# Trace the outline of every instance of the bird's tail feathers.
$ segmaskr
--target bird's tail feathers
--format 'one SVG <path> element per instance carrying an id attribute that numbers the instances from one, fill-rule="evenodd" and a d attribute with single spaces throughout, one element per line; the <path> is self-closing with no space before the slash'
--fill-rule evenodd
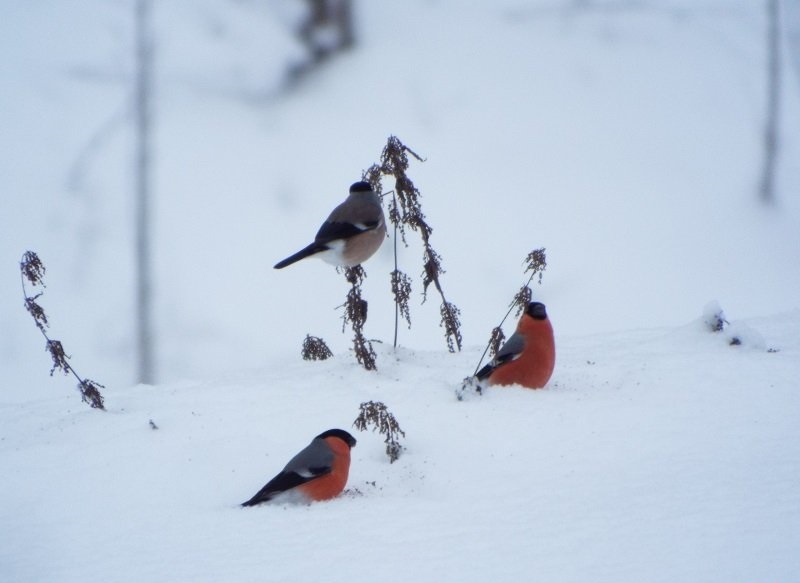
<path id="1" fill-rule="evenodd" d="M 328 249 L 328 247 L 326 246 L 315 242 L 310 244 L 301 250 L 274 265 L 274 269 L 281 269 L 299 261 L 305 258 Z"/>
<path id="2" fill-rule="evenodd" d="M 248 507 L 257 505 L 270 500 L 276 496 L 279 492 L 269 490 L 265 487 L 253 496 L 252 498 L 245 502 L 241 503 L 241 507 Z"/>
<path id="3" fill-rule="evenodd" d="M 487 364 L 476 373 L 475 377 L 480 380 L 484 380 L 489 377 L 496 367 L 492 362 Z"/>

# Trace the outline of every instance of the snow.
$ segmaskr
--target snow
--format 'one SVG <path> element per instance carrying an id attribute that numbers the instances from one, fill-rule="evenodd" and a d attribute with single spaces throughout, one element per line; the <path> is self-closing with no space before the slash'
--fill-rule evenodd
<path id="1" fill-rule="evenodd" d="M 298 15 L 276 2 L 156 3 L 157 82 L 155 156 L 158 386 L 133 385 L 132 237 L 130 100 L 132 13 L 131 3 L 82 0 L 65 7 L 54 1 L 10 4 L 0 21 L 3 214 L 0 218 L 0 327 L 0 365 L 5 383 L 0 395 L 0 581 L 442 581 L 792 581 L 800 570 L 800 396 L 800 244 L 799 85 L 793 60 L 786 59 L 777 203 L 765 208 L 756 199 L 764 102 L 764 12 L 757 3 L 674 0 L 638 3 L 545 1 L 357 3 L 359 46 L 284 94 L 277 92 L 281 73 L 303 54 L 284 26 Z M 324 217 L 377 157 L 392 133 L 427 159 L 410 167 L 446 271 L 441 283 L 461 311 L 466 350 L 448 354 L 438 324 L 438 297 L 419 306 L 420 245 L 401 248 L 400 264 L 415 280 L 411 330 L 401 328 L 399 349 L 390 347 L 394 314 L 387 291 L 392 241 L 367 263 L 368 337 L 376 339 L 378 372 L 365 372 L 355 362 L 338 316 L 348 285 L 330 266 L 309 259 L 280 272 L 270 265 L 308 243 Z M 525 276 L 521 260 L 535 247 L 547 247 L 548 268 L 533 297 L 546 303 L 557 335 L 557 368 L 546 390 L 492 389 L 459 402 L 455 393 Z M 335 427 L 352 430 L 357 438 L 346 496 L 313 505 L 240 506 L 317 433 Z M 26 249 L 38 251 L 47 268 L 43 306 L 79 373 L 105 384 L 106 413 L 87 408 L 69 378 L 51 377 L 42 339 L 24 310 L 15 266 Z M 390 465 L 380 436 L 351 429 L 361 401 L 384 401 L 406 433 L 401 459 Z M 336 355 L 326 362 L 303 362 L 298 355 L 306 333 L 324 337 Z M 703 321 L 721 309 L 730 323 L 714 334 Z M 787 39 L 796 39 L 798 18 L 787 19 Z"/>
<path id="2" fill-rule="evenodd" d="M 319 580 L 517 580 L 534 574 L 549 581 L 675 581 L 788 580 L 797 572 L 798 523 L 800 519 L 797 372 L 799 311 L 748 322 L 775 342 L 776 352 L 729 345 L 697 321 L 675 328 L 561 339 L 558 367 L 549 389 L 536 391 L 514 388 L 488 390 L 482 397 L 460 402 L 453 396 L 453 382 L 477 360 L 477 349 L 443 359 L 441 353 L 379 347 L 380 372 L 363 372 L 346 354 L 320 363 L 288 362 L 284 367 L 250 371 L 224 379 L 114 389 L 111 411 L 101 415 L 64 396 L 3 407 L 2 453 L 5 465 L 3 522 L 9 534 L 2 563 L 6 581 L 89 580 L 139 581 L 145 578 L 194 581 Z M 318 432 L 334 424 L 349 428 L 365 400 L 384 400 L 406 433 L 404 454 L 390 465 L 380 436 L 358 432 L 347 495 L 326 503 L 237 508 Z"/>

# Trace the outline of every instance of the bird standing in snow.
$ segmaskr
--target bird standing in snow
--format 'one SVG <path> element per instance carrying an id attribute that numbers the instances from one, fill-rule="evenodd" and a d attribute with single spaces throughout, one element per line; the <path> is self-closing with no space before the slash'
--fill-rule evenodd
<path id="1" fill-rule="evenodd" d="M 313 242 L 298 252 L 277 263 L 274 268 L 281 269 L 307 257 L 316 255 L 325 261 L 336 266 L 353 267 L 364 262 L 376 252 L 386 237 L 386 228 L 384 215 L 379 196 L 372 188 L 368 182 L 361 181 L 353 184 L 350 189 L 348 198 L 334 209 L 319 229 Z"/>
<path id="2" fill-rule="evenodd" d="M 310 444 L 291 459 L 281 472 L 271 480 L 249 500 L 241 506 L 251 506 L 272 500 L 280 502 L 297 502 L 304 503 L 330 499 L 341 493 L 347 482 L 350 464 L 350 449 L 356 445 L 356 439 L 346 431 L 339 429 L 331 429 L 315 437 Z"/>
<path id="3" fill-rule="evenodd" d="M 552 326 L 548 318 L 544 304 L 537 302 L 530 302 L 527 307 L 518 324 L 515 332 L 504 344 L 497 353 L 492 361 L 482 368 L 476 375 L 479 381 L 488 380 L 488 385 L 506 385 L 517 384 L 529 388 L 543 388 L 552 375 L 555 362 L 555 346 Z"/>

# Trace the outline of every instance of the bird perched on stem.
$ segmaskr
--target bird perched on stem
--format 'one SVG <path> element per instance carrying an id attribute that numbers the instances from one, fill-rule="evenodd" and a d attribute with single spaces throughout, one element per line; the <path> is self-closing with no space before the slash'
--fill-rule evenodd
<path id="1" fill-rule="evenodd" d="M 509 385 L 516 384 L 532 389 L 544 387 L 550 378 L 554 369 L 555 359 L 555 346 L 552 326 L 546 312 L 545 305 L 538 302 L 531 302 L 527 306 L 518 324 L 515 332 L 503 345 L 492 360 L 475 375 L 479 381 L 488 381 L 488 385 Z"/>
<path id="2" fill-rule="evenodd" d="M 313 242 L 296 253 L 277 263 L 273 268 L 281 269 L 309 256 L 317 256 L 329 263 L 338 266 L 353 267 L 364 262 L 376 252 L 386 237 L 386 225 L 380 198 L 368 182 L 361 181 L 353 184 L 350 189 L 348 198 L 334 209 L 319 229 Z"/>
<path id="3" fill-rule="evenodd" d="M 282 470 L 249 500 L 241 506 L 252 506 L 272 500 L 279 502 L 295 502 L 304 503 L 330 499 L 341 493 L 347 482 L 350 464 L 350 449 L 356 445 L 356 439 L 346 431 L 339 429 L 331 429 L 316 436 L 311 443 L 291 459 Z"/>

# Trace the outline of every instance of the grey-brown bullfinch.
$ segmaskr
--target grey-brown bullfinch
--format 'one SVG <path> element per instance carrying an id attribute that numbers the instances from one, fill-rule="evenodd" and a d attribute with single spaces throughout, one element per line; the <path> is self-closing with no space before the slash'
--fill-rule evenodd
<path id="1" fill-rule="evenodd" d="M 386 225 L 380 198 L 368 182 L 361 181 L 353 184 L 350 189 L 348 198 L 334 209 L 319 229 L 313 242 L 298 252 L 275 264 L 274 269 L 281 269 L 309 256 L 316 256 L 331 264 L 338 266 L 351 267 L 361 264 L 374 254 L 382 244 L 386 236 Z"/>

